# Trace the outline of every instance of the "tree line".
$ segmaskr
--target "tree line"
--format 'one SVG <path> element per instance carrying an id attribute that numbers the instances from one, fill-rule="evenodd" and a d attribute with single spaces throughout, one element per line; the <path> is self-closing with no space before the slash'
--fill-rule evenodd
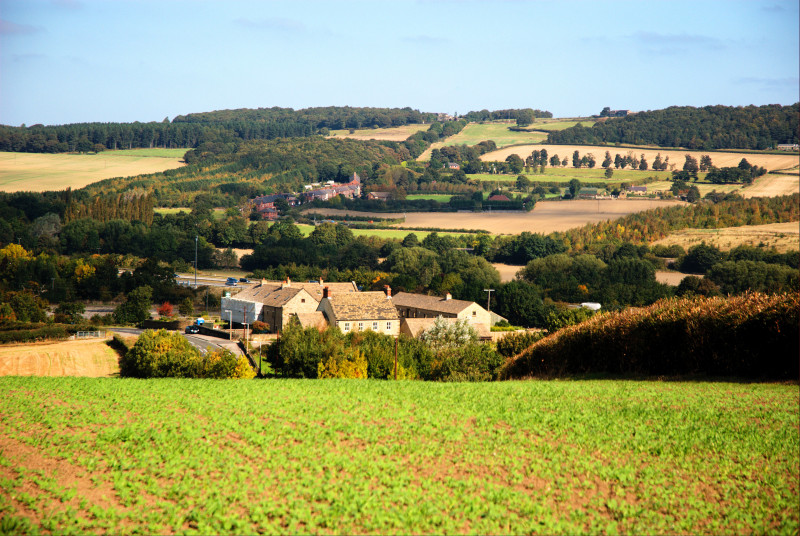
<path id="1" fill-rule="evenodd" d="M 549 133 L 547 142 L 553 144 L 609 144 L 618 143 L 638 145 L 655 145 L 663 147 L 682 147 L 699 150 L 724 149 L 743 149 L 760 150 L 774 148 L 779 144 L 798 143 L 798 102 L 790 106 L 773 105 L 736 107 L 725 106 L 687 107 L 671 107 L 661 110 L 641 112 L 596 123 L 591 128 L 580 125 Z"/>

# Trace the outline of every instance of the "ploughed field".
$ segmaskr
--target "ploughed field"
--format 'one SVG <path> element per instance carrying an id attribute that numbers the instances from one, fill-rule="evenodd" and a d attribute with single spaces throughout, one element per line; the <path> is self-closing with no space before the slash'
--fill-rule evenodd
<path id="1" fill-rule="evenodd" d="M 159 172 L 183 166 L 182 158 L 188 149 L 135 149 L 131 150 L 106 151 L 96 154 L 48 154 L 0 152 L 0 191 L 10 192 L 25 191 L 39 192 L 65 189 L 69 187 L 77 189 L 107 178 L 132 176 Z"/>
<path id="2" fill-rule="evenodd" d="M 417 212 L 397 213 L 374 213 L 350 211 L 338 209 L 312 209 L 315 213 L 328 215 L 335 218 L 348 214 L 381 218 L 405 218 L 405 222 L 396 225 L 406 228 L 482 229 L 494 234 L 518 234 L 524 231 L 541 233 L 545 234 L 556 231 L 564 231 L 591 223 L 614 219 L 633 213 L 661 207 L 668 207 L 683 203 L 678 201 L 649 199 L 623 199 L 619 200 L 579 200 L 540 202 L 529 212 L 463 212 L 421 213 Z"/>
<path id="3" fill-rule="evenodd" d="M 797 434 L 800 400 L 797 385 L 647 381 L 526 381 L 478 384 L 450 384 L 354 380 L 149 380 L 0 377 L 0 479 L 0 517 L 7 532 L 98 533 L 400 533 L 687 534 L 798 533 L 800 491 L 800 439 Z"/>

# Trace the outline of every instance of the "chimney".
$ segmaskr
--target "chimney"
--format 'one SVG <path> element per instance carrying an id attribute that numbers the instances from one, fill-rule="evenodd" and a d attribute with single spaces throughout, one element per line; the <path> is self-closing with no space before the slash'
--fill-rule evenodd
<path id="1" fill-rule="evenodd" d="M 448 292 L 445 296 L 445 300 L 451 300 L 452 298 L 452 297 L 451 293 Z"/>
<path id="2" fill-rule="evenodd" d="M 319 285 L 322 286 L 323 286 L 323 279 L 321 276 L 319 279 Z"/>
<path id="3" fill-rule="evenodd" d="M 330 291 L 329 287 L 325 286 L 323 289 L 323 299 L 330 299 L 332 295 L 332 294 Z"/>
<path id="4" fill-rule="evenodd" d="M 384 285 L 384 290 L 387 299 L 391 299 L 392 296 L 391 291 L 391 287 L 388 285 Z"/>
<path id="5" fill-rule="evenodd" d="M 266 279 L 262 278 L 261 281 L 261 286 L 265 286 L 267 282 Z"/>

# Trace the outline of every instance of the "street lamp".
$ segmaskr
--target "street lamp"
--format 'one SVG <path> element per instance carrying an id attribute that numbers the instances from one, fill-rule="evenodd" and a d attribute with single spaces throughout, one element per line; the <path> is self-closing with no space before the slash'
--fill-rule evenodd
<path id="1" fill-rule="evenodd" d="M 223 312 L 227 312 L 229 315 L 229 340 L 232 340 L 232 310 L 226 310 Z"/>
<path id="2" fill-rule="evenodd" d="M 495 291 L 495 289 L 483 289 L 485 290 L 483 291 L 488 293 L 487 304 L 487 311 L 491 312 L 490 311 L 490 306 L 491 292 Z"/>

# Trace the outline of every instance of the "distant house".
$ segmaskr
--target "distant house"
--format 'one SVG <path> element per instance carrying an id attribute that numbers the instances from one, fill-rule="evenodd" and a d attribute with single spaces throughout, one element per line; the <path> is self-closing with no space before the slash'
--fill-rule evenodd
<path id="1" fill-rule="evenodd" d="M 423 318 L 434 319 L 440 316 L 447 318 L 461 319 L 466 320 L 478 330 L 484 329 L 488 330 L 491 325 L 491 314 L 475 302 L 453 299 L 449 293 L 443 298 L 441 297 L 410 293 L 400 292 L 391 298 L 400 316 L 405 319 L 412 319 Z"/>
<path id="2" fill-rule="evenodd" d="M 501 194 L 497 194 L 492 196 L 491 196 L 486 200 L 489 201 L 498 201 L 507 202 L 512 201 L 506 196 Z"/>
<path id="3" fill-rule="evenodd" d="M 369 192 L 367 195 L 367 199 L 372 200 L 388 201 L 391 197 L 391 192 Z"/>
<path id="4" fill-rule="evenodd" d="M 320 200 L 325 201 L 331 199 L 340 195 L 344 197 L 351 198 L 359 197 L 361 194 L 361 181 L 358 174 L 354 173 L 349 183 L 338 185 L 332 185 L 327 188 L 309 190 L 302 193 L 301 196 L 304 202 L 309 202 L 315 200 Z"/>
<path id="5" fill-rule="evenodd" d="M 800 144 L 778 144 L 777 147 L 778 150 L 787 151 L 800 151 Z"/>
<path id="6" fill-rule="evenodd" d="M 647 193 L 647 187 L 645 186 L 632 186 L 627 189 L 628 194 L 635 195 L 643 195 Z"/>
<path id="7" fill-rule="evenodd" d="M 330 287 L 325 287 L 322 300 L 320 302 L 317 310 L 323 313 L 329 325 L 337 326 L 344 333 L 369 330 L 379 333 L 395 336 L 399 336 L 400 324 L 400 318 L 391 298 L 391 291 L 387 288 L 386 292 L 376 291 L 360 292 L 349 294 L 336 294 Z"/>
<path id="8" fill-rule="evenodd" d="M 457 163 L 451 162 L 447 164 L 448 169 L 453 170 L 460 170 L 460 165 Z"/>

